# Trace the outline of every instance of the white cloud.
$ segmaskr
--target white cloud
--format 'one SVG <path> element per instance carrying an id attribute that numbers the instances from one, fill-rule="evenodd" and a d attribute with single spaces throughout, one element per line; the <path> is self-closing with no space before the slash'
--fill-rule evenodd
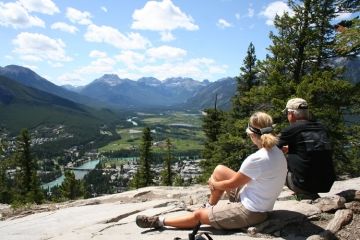
<path id="1" fill-rule="evenodd" d="M 111 58 L 107 57 L 103 58 L 99 58 L 94 61 L 91 62 L 90 65 L 80 68 L 76 70 L 76 73 L 83 75 L 92 74 L 100 74 L 111 73 L 114 71 L 113 67 L 116 63 L 116 61 Z"/>
<path id="2" fill-rule="evenodd" d="M 291 10 L 287 4 L 281 1 L 276 1 L 269 4 L 264 11 L 263 11 L 259 14 L 262 15 L 266 17 L 267 18 L 266 23 L 268 25 L 273 25 L 273 21 L 276 15 L 281 16 L 285 13 L 283 12 L 288 12 L 290 16 L 293 15 L 293 11 Z"/>
<path id="3" fill-rule="evenodd" d="M 137 64 L 141 63 L 145 60 L 145 56 L 139 53 L 133 51 L 127 50 L 123 51 L 118 55 L 114 57 L 116 58 L 116 59 L 122 62 L 129 67 L 131 67 Z"/>
<path id="4" fill-rule="evenodd" d="M 108 26 L 98 26 L 93 24 L 88 26 L 87 31 L 84 36 L 87 41 L 92 42 L 106 43 L 121 49 L 143 49 L 151 45 L 149 40 L 145 38 L 138 33 L 134 33 L 132 32 L 127 34 L 126 36 L 120 32 L 115 28 Z"/>
<path id="5" fill-rule="evenodd" d="M 114 73 L 115 71 L 113 67 L 116 63 L 114 60 L 108 57 L 103 57 L 105 58 L 98 58 L 90 63 L 89 65 L 78 68 L 71 72 L 66 73 L 62 75 L 57 78 L 57 82 L 59 82 L 59 85 L 68 84 L 74 85 L 77 86 L 81 86 L 87 84 L 89 76 L 91 76 L 95 74 L 98 75 L 102 75 L 108 73 Z"/>
<path id="6" fill-rule="evenodd" d="M 21 28 L 26 28 L 34 26 L 39 27 L 45 27 L 45 25 L 44 21 L 39 18 L 35 16 L 31 16 L 25 7 L 18 2 L 12 2 L 6 3 L 0 2 L 0 26 L 3 26 L 8 27 L 8 26 L 12 27 L 16 29 Z"/>
<path id="7" fill-rule="evenodd" d="M 120 78 L 124 78 L 133 79 L 131 80 L 139 79 L 145 76 L 141 73 L 135 72 L 130 72 L 129 69 L 125 68 L 122 69 L 118 69 L 117 68 L 116 73 Z"/>
<path id="8" fill-rule="evenodd" d="M 14 52 L 18 54 L 20 58 L 24 58 L 29 60 L 31 59 L 39 61 L 45 61 L 43 60 L 58 62 L 65 62 L 70 61 L 73 59 L 66 55 L 65 50 L 66 44 L 60 39 L 53 39 L 45 35 L 36 33 L 23 32 L 18 34 L 16 38 L 12 41 L 15 46 Z"/>
<path id="9" fill-rule="evenodd" d="M 102 6 L 101 9 L 102 11 L 107 12 L 108 12 L 107 8 L 104 6 Z"/>
<path id="10" fill-rule="evenodd" d="M 94 50 L 93 50 L 89 53 L 89 57 L 96 58 L 103 58 L 107 57 L 107 53 L 102 51 Z"/>
<path id="11" fill-rule="evenodd" d="M 51 25 L 51 29 L 60 30 L 66 32 L 71 33 L 73 34 L 77 32 L 78 30 L 75 26 L 67 24 L 68 23 L 61 22 L 57 22 Z"/>
<path id="12" fill-rule="evenodd" d="M 231 27 L 232 25 L 230 23 L 223 19 L 219 19 L 216 25 L 220 28 L 224 29 L 225 28 Z"/>
<path id="13" fill-rule="evenodd" d="M 50 65 L 54 68 L 60 68 L 64 66 L 64 64 L 59 62 L 56 62 L 48 61 L 49 65 Z"/>
<path id="14" fill-rule="evenodd" d="M 241 16 L 238 12 L 237 14 L 236 12 L 235 17 L 237 20 L 240 20 Z"/>
<path id="15" fill-rule="evenodd" d="M 23 61 L 37 62 L 41 62 L 42 60 L 43 59 L 38 56 L 30 55 L 20 55 L 20 59 L 25 60 Z"/>
<path id="16" fill-rule="evenodd" d="M 248 9 L 248 17 L 252 18 L 254 15 L 254 9 L 250 6 Z"/>
<path id="17" fill-rule="evenodd" d="M 161 35 L 161 40 L 164 42 L 169 42 L 175 40 L 175 39 L 174 35 L 170 32 L 162 32 L 160 33 Z"/>
<path id="18" fill-rule="evenodd" d="M 74 8 L 69 7 L 67 8 L 66 17 L 73 23 L 75 23 L 83 25 L 87 25 L 92 24 L 91 17 L 92 17 L 90 13 L 86 11 L 82 12 Z"/>
<path id="19" fill-rule="evenodd" d="M 146 53 L 150 58 L 155 59 L 162 59 L 167 60 L 176 59 L 180 59 L 185 56 L 186 56 L 187 53 L 186 50 L 179 48 L 164 45 L 156 48 L 151 48 L 146 51 Z"/>
<path id="20" fill-rule="evenodd" d="M 196 79 L 208 79 L 213 78 L 215 74 L 224 74 L 227 67 L 225 64 L 221 66 L 216 64 L 214 60 L 206 58 L 198 58 L 196 59 L 192 59 L 188 61 L 172 63 L 168 62 L 160 65 L 152 65 L 146 64 L 148 65 L 142 67 L 138 67 L 130 73 L 135 73 L 140 76 L 152 76 L 157 78 L 161 80 L 172 77 L 176 77 L 180 76 L 189 77 Z"/>
<path id="21" fill-rule="evenodd" d="M 58 7 L 56 5 L 52 0 L 19 0 L 20 3 L 30 12 L 38 12 L 44 14 L 52 15 L 55 13 L 59 13 L 60 11 Z"/>
<path id="22" fill-rule="evenodd" d="M 77 73 L 73 73 L 75 72 L 71 73 L 66 73 L 62 75 L 57 78 L 57 83 L 58 81 L 59 85 L 70 84 L 75 86 L 79 86 L 83 85 L 83 83 L 87 80 L 84 77 Z"/>
<path id="23" fill-rule="evenodd" d="M 24 67 L 28 68 L 32 70 L 33 70 L 33 71 L 38 69 L 38 67 L 34 65 L 29 65 L 25 64 Z"/>
<path id="24" fill-rule="evenodd" d="M 194 31 L 199 29 L 190 15 L 187 15 L 181 11 L 181 9 L 173 4 L 171 0 L 164 0 L 160 2 L 154 1 L 149 1 L 145 4 L 144 8 L 135 10 L 132 16 L 134 21 L 131 27 L 134 29 L 148 30 L 157 31 L 171 31 L 175 29 L 182 28 L 190 31 Z"/>

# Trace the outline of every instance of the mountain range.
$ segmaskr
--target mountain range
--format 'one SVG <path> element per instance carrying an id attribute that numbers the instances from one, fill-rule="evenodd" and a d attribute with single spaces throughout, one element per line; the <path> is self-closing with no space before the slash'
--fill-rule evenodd
<path id="1" fill-rule="evenodd" d="M 214 82 L 209 82 L 208 80 L 198 81 L 191 78 L 169 78 L 162 81 L 152 77 L 139 78 L 137 81 L 125 78 L 121 78 L 115 74 L 106 74 L 84 86 L 76 87 L 70 85 L 60 86 L 53 84 L 30 69 L 15 65 L 0 67 L 0 105 L 1 117 L 0 122 L 3 126 L 7 124 L 9 128 L 14 128 L 21 123 L 27 123 L 22 127 L 28 127 L 47 121 L 58 114 L 46 115 L 46 119 L 39 117 L 43 114 L 28 118 L 24 117 L 15 118 L 10 114 L 19 108 L 33 116 L 39 108 L 49 109 L 49 112 L 58 113 L 62 116 L 57 122 L 65 121 L 70 117 L 76 117 L 87 116 L 89 120 L 96 122 L 112 121 L 118 117 L 117 111 L 157 109 L 191 110 L 196 111 L 214 107 L 216 101 L 219 108 L 226 110 L 231 108 L 231 99 L 236 90 L 236 79 L 232 77 L 224 78 Z M 336 66 L 347 66 L 344 75 L 350 82 L 359 83 L 359 73 L 360 57 L 355 57 L 351 59 L 338 59 L 332 63 Z M 101 114 L 99 119 L 99 111 L 105 111 L 107 114 Z M 29 121 L 36 118 L 37 121 Z"/>
<path id="2" fill-rule="evenodd" d="M 48 152 L 52 154 L 56 151 L 61 151 L 61 149 L 75 145 L 93 142 L 93 145 L 101 145 L 101 143 L 109 141 L 115 137 L 115 125 L 122 120 L 122 114 L 108 109 L 93 108 L 36 88 L 27 86 L 7 77 L 0 75 L 0 135 L 2 139 L 4 135 L 14 136 L 18 135 L 21 129 L 26 128 L 30 129 L 34 132 L 46 132 L 46 134 L 39 133 L 33 138 L 49 138 L 45 142 L 51 142 L 50 137 L 57 140 L 57 145 L 52 147 L 44 146 L 42 152 Z M 64 130 L 63 134 L 56 133 L 55 130 L 60 128 Z M 101 133 L 105 131 L 109 133 L 105 135 Z"/>
<path id="3" fill-rule="evenodd" d="M 210 84 L 208 81 L 199 82 L 190 78 L 171 78 L 161 81 L 155 78 L 142 78 L 137 81 L 119 78 L 117 74 L 107 74 L 95 80 L 78 91 L 82 95 L 103 101 L 112 107 L 134 109 L 144 108 L 167 107 L 183 103 L 198 90 Z"/>
<path id="4" fill-rule="evenodd" d="M 207 92 L 221 91 L 227 94 L 219 94 L 219 101 L 229 102 L 226 100 L 232 95 L 225 89 L 231 87 L 232 78 L 225 79 L 215 83 L 205 80 L 201 82 L 190 78 L 170 78 L 163 81 L 149 77 L 137 80 L 123 79 L 114 74 L 107 74 L 85 86 L 75 88 L 71 86 L 57 86 L 30 69 L 15 65 L 0 67 L 0 127 L 14 135 L 18 134 L 21 128 L 35 129 L 39 126 L 53 127 L 59 125 L 67 126 L 69 133 L 88 140 L 99 137 L 100 129 L 108 127 L 109 131 L 116 132 L 108 126 L 114 126 L 125 119 L 124 111 L 128 110 L 151 109 L 183 109 L 198 110 L 212 105 L 213 97 L 208 97 Z M 219 104 L 219 106 L 226 106 L 226 104 Z M 210 98 L 209 102 L 204 98 Z"/>

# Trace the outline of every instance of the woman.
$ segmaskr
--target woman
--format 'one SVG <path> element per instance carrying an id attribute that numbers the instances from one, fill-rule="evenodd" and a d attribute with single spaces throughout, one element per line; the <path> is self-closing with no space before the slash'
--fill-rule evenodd
<path id="1" fill-rule="evenodd" d="M 258 147 L 257 151 L 246 158 L 237 173 L 224 165 L 218 165 L 213 172 L 208 182 L 211 193 L 209 200 L 205 208 L 201 208 L 183 216 L 175 217 L 149 217 L 142 215 L 137 216 L 136 222 L 139 227 L 146 228 L 159 228 L 165 226 L 170 226 L 183 229 L 194 228 L 198 223 L 210 225 L 218 229 L 237 229 L 263 222 L 267 217 L 267 212 L 272 209 L 277 198 L 283 187 L 287 169 L 286 160 L 283 153 L 276 145 L 278 141 L 277 137 L 273 134 L 272 119 L 268 114 L 261 112 L 256 112 L 250 118 L 246 132 L 254 144 Z M 227 191 L 229 198 L 229 202 L 219 201 L 224 191 Z"/>

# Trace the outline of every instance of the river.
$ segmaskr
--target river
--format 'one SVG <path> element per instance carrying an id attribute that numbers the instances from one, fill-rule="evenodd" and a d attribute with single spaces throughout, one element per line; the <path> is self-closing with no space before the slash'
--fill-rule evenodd
<path id="1" fill-rule="evenodd" d="M 42 187 L 44 189 L 50 189 L 55 186 L 61 185 L 64 180 L 64 175 L 63 175 L 58 178 L 48 183 L 43 184 Z M 81 169 L 94 169 L 99 162 L 101 161 L 99 160 L 93 160 L 85 163 L 78 167 L 76 168 Z M 88 172 L 89 171 L 83 171 L 71 170 L 74 172 L 76 180 L 77 179 L 83 179 L 84 177 Z"/>

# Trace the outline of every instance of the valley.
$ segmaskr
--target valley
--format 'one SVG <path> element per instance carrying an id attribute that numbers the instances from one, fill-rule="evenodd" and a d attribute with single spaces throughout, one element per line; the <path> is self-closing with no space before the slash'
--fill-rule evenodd
<path id="1" fill-rule="evenodd" d="M 38 173 L 42 182 L 42 187 L 50 194 L 53 187 L 61 185 L 64 180 L 63 172 L 67 169 L 72 170 L 75 174 L 76 179 L 83 179 L 85 175 L 95 168 L 99 162 L 103 165 L 103 172 L 109 176 L 113 181 L 114 186 L 113 191 L 118 192 L 126 190 L 129 181 L 138 168 L 139 150 L 144 127 L 150 127 L 153 140 L 152 146 L 153 160 L 153 171 L 159 174 L 162 169 L 163 159 L 166 153 L 166 139 L 169 138 L 172 145 L 171 149 L 173 157 L 173 164 L 174 171 L 180 174 L 184 181 L 190 181 L 201 173 L 198 168 L 199 161 L 203 148 L 203 144 L 205 137 L 201 129 L 202 119 L 201 113 L 192 112 L 168 111 L 155 113 L 147 112 L 134 112 L 116 125 L 113 129 L 99 128 L 100 135 L 112 138 L 102 146 L 98 146 L 94 140 L 81 144 L 76 144 L 68 148 L 58 144 L 64 141 L 71 141 L 75 135 L 67 131 L 67 127 L 63 125 L 46 126 L 42 125 L 30 130 L 31 136 L 31 146 L 35 154 L 39 159 L 39 168 Z M 15 151 L 16 145 L 16 138 L 3 133 L 1 137 L 7 144 L 7 150 L 9 154 Z M 92 165 L 85 170 L 79 171 L 78 168 L 82 168 Z M 58 149 L 51 151 L 48 149 Z"/>

